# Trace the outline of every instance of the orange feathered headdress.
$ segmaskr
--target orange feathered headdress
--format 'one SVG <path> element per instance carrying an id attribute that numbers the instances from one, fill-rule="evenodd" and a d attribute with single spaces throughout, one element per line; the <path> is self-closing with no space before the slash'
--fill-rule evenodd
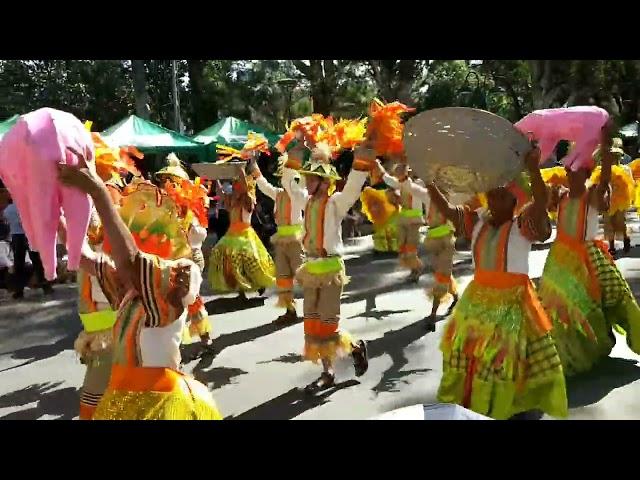
<path id="1" fill-rule="evenodd" d="M 396 101 L 391 103 L 386 104 L 375 98 L 369 109 L 370 121 L 368 127 L 368 132 L 375 132 L 375 148 L 377 155 L 382 156 L 389 154 L 399 154 L 404 151 L 403 140 L 404 126 L 401 120 L 401 114 L 415 111 L 416 110 Z"/>
<path id="2" fill-rule="evenodd" d="M 165 184 L 164 189 L 167 194 L 175 203 L 181 211 L 186 213 L 183 217 L 185 223 L 184 227 L 187 231 L 194 216 L 202 227 L 208 227 L 208 220 L 209 200 L 207 188 L 202 185 L 199 177 L 197 177 L 194 182 L 187 180 L 182 180 L 176 184 L 169 182 Z"/>
<path id="3" fill-rule="evenodd" d="M 268 140 L 263 135 L 252 132 L 249 132 L 247 136 L 247 140 L 241 151 L 228 146 L 222 145 L 217 145 L 216 149 L 221 161 L 228 161 L 234 158 L 241 160 L 248 160 L 253 152 L 259 152 L 270 155 Z"/>
<path id="4" fill-rule="evenodd" d="M 141 174 L 135 163 L 134 158 L 142 159 L 145 156 L 134 146 L 118 148 L 112 147 L 106 143 L 99 133 L 91 131 L 92 122 L 85 122 L 85 127 L 91 134 L 95 150 L 95 159 L 96 171 L 99 177 L 105 182 L 114 180 L 119 180 L 121 176 L 131 173 L 137 177 Z"/>
<path id="5" fill-rule="evenodd" d="M 302 136 L 309 144 L 309 148 L 313 148 L 317 143 L 326 143 L 330 148 L 334 156 L 340 150 L 340 146 L 337 140 L 335 126 L 332 117 L 325 117 L 320 114 L 315 114 L 294 120 L 289 126 L 286 132 L 277 143 L 275 147 L 281 153 L 287 151 L 298 135 Z"/>

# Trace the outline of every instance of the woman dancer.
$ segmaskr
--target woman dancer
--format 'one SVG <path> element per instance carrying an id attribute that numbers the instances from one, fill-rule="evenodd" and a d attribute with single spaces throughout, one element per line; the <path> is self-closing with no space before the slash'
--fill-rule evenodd
<path id="1" fill-rule="evenodd" d="M 265 289 L 275 284 L 275 266 L 271 257 L 251 225 L 251 216 L 256 203 L 256 182 L 251 176 L 247 176 L 244 169 L 240 169 L 240 178 L 233 180 L 231 193 L 226 193 L 220 184 L 218 190 L 223 202 L 230 215 L 230 225 L 226 234 L 218 242 L 213 249 L 210 256 L 208 277 L 212 289 L 217 292 L 239 292 L 239 299 L 246 300 L 246 292 L 258 291 L 259 295 L 263 294 Z"/>
<path id="2" fill-rule="evenodd" d="M 547 192 L 538 167 L 540 151 L 534 148 L 527 156 L 526 163 L 532 183 L 533 201 L 517 214 L 517 197 L 505 186 L 487 192 L 488 210 L 487 215 L 480 215 L 469 208 L 452 206 L 434 184 L 429 185 L 432 201 L 458 231 L 471 238 L 474 263 L 474 278 L 462 295 L 446 326 L 441 345 L 443 356 L 443 375 L 437 396 L 441 402 L 455 403 L 495 419 L 507 419 L 522 412 L 540 410 L 552 416 L 565 417 L 568 411 L 565 381 L 561 363 L 551 335 L 551 323 L 536 296 L 533 285 L 528 275 L 529 257 L 532 242 L 545 240 L 550 236 L 551 228 L 546 208 Z"/>
<path id="3" fill-rule="evenodd" d="M 594 163 L 575 169 L 567 169 L 568 190 L 562 189 L 559 195 L 557 234 L 546 261 L 539 289 L 540 297 L 554 325 L 553 333 L 565 373 L 569 375 L 590 370 L 599 360 L 610 353 L 615 343 L 614 328 L 620 332 L 626 332 L 628 345 L 635 353 L 640 353 L 640 310 L 627 283 L 613 261 L 604 242 L 596 239 L 598 228 L 598 213 L 609 211 L 610 183 L 612 165 L 615 161 L 608 129 L 604 129 L 600 147 L 602 162 L 599 183 L 587 185 Z"/>
<path id="4" fill-rule="evenodd" d="M 121 216 L 123 208 L 118 212 L 112 203 L 104 185 L 89 169 L 59 165 L 59 178 L 63 185 L 83 191 L 92 197 L 110 246 L 111 256 L 96 254 L 85 243 L 82 253 L 81 268 L 98 278 L 102 290 L 117 313 L 117 319 L 113 331 L 113 363 L 109 385 L 94 414 L 93 419 L 131 420 L 152 419 L 221 419 L 207 387 L 179 372 L 180 357 L 179 346 L 188 306 L 195 301 L 201 280 L 199 270 L 192 261 L 185 258 L 171 261 L 141 251 L 137 244 L 157 246 L 159 251 L 167 250 L 177 255 L 174 230 L 177 220 L 166 226 L 162 234 L 144 229 L 137 233 L 137 242 Z M 147 206 L 139 218 L 131 218 L 129 224 L 136 229 L 155 203 L 144 202 Z M 179 247 L 190 257 L 190 251 L 185 239 Z M 162 195 L 155 191 L 150 194 L 156 199 Z M 78 152 L 72 151 L 75 156 L 83 156 Z M 141 211 L 139 204 L 134 212 Z"/>

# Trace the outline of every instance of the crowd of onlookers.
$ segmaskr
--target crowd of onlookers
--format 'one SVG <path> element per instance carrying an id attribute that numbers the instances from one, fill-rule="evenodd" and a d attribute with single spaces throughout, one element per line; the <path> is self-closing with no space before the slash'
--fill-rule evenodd
<path id="1" fill-rule="evenodd" d="M 24 291 L 27 286 L 34 288 L 41 288 L 46 295 L 53 293 L 52 283 L 46 281 L 42 264 L 39 254 L 31 249 L 21 223 L 17 208 L 8 196 L 6 200 L 7 205 L 2 209 L 0 217 L 0 288 L 11 291 L 14 299 L 20 299 L 24 297 Z"/>

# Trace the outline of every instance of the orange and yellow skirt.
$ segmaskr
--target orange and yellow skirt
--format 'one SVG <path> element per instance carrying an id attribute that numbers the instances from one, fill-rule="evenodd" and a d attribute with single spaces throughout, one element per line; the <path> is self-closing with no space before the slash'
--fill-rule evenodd
<path id="1" fill-rule="evenodd" d="M 496 419 L 507 419 L 518 413 L 531 410 L 540 410 L 554 417 L 565 417 L 569 414 L 565 382 L 561 362 L 551 335 L 551 323 L 536 296 L 534 288 L 528 275 L 493 271 L 489 272 L 476 271 L 475 277 L 463 293 L 447 325 L 441 344 L 443 355 L 443 373 L 437 397 L 441 402 L 458 404 L 484 415 Z"/>
<path id="2" fill-rule="evenodd" d="M 222 418 L 206 386 L 192 378 L 172 369 L 113 365 L 109 385 L 93 416 L 93 420 L 221 420 Z"/>

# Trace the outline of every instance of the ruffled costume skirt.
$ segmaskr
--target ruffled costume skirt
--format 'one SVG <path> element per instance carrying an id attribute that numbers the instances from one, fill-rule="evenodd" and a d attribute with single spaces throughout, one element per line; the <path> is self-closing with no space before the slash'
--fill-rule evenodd
<path id="1" fill-rule="evenodd" d="M 613 329 L 626 336 L 629 347 L 636 353 L 640 353 L 640 310 L 627 283 L 608 252 L 606 245 L 602 241 L 579 242 L 559 234 L 558 238 L 551 247 L 541 279 L 539 292 L 541 300 L 553 323 L 553 333 L 565 373 L 570 375 L 590 370 L 600 359 L 610 353 L 615 343 Z"/>
<path id="2" fill-rule="evenodd" d="M 130 367 L 114 365 L 108 387 L 94 414 L 93 420 L 218 420 L 222 418 L 206 386 L 181 372 L 164 368 Z"/>
<path id="3" fill-rule="evenodd" d="M 396 214 L 383 224 L 373 224 L 373 236 L 374 250 L 378 252 L 391 252 L 398 253 L 399 249 L 398 242 L 398 215 Z"/>
<path id="4" fill-rule="evenodd" d="M 447 325 L 441 344 L 443 355 L 443 375 L 437 396 L 441 402 L 458 404 L 484 415 L 496 419 L 507 419 L 518 413 L 531 410 L 540 410 L 554 417 L 567 417 L 568 409 L 565 381 L 560 359 L 550 332 L 551 324 L 536 296 L 533 285 L 527 275 L 498 272 L 476 272 L 475 278 L 464 291 Z"/>
<path id="5" fill-rule="evenodd" d="M 299 267 L 296 273 L 296 281 L 302 286 L 304 295 L 303 307 L 304 315 L 304 358 L 315 363 L 325 360 L 333 361 L 337 358 L 343 358 L 351 353 L 353 348 L 353 340 L 349 333 L 340 329 L 340 300 L 343 289 L 350 279 L 346 276 L 344 261 L 339 257 L 309 259 Z"/>
<path id="6" fill-rule="evenodd" d="M 274 262 L 253 228 L 246 224 L 232 224 L 227 233 L 216 245 L 211 252 L 208 268 L 208 276 L 211 287 L 214 291 L 222 293 L 243 291 L 248 292 L 270 287 L 276 283 Z"/>

